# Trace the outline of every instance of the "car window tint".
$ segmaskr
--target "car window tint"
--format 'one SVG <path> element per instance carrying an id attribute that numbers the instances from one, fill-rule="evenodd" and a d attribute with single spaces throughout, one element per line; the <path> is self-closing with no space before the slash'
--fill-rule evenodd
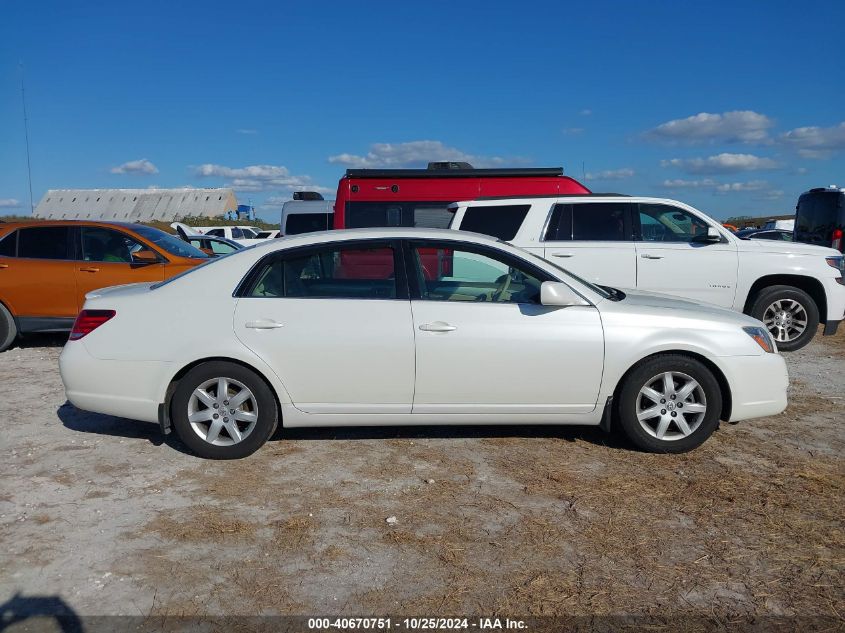
<path id="1" fill-rule="evenodd" d="M 331 228 L 332 214 L 318 213 L 299 213 L 288 215 L 286 219 L 285 234 L 292 235 L 327 230 Z"/>
<path id="2" fill-rule="evenodd" d="M 30 258 L 64 260 L 69 259 L 69 227 L 55 226 L 46 227 L 28 228 L 20 229 L 18 241 L 18 257 Z"/>
<path id="3" fill-rule="evenodd" d="M 240 229 L 236 227 L 235 227 L 231 229 L 232 237 L 232 239 L 240 239 L 244 238 L 244 232 Z"/>
<path id="4" fill-rule="evenodd" d="M 210 246 L 213 253 L 218 254 L 228 254 L 234 252 L 236 249 L 231 245 L 224 242 L 211 241 Z"/>
<path id="5" fill-rule="evenodd" d="M 516 235 L 530 208 L 530 205 L 501 205 L 499 206 L 491 206 L 469 207 L 465 212 L 461 225 L 461 230 L 476 232 L 492 236 L 504 240 L 512 240 Z"/>
<path id="6" fill-rule="evenodd" d="M 309 251 L 305 254 L 283 256 L 268 262 L 258 274 L 254 286 L 247 296 L 256 297 L 321 298 L 372 299 L 393 299 L 397 297 L 393 248 L 380 246 L 369 248 L 334 246 Z"/>
<path id="7" fill-rule="evenodd" d="M 15 257 L 16 253 L 16 246 L 17 232 L 13 231 L 1 239 L 0 240 L 0 256 L 7 257 Z"/>
<path id="8" fill-rule="evenodd" d="M 96 227 L 81 227 L 82 249 L 82 259 L 86 261 L 128 263 L 132 262 L 132 254 L 141 250 L 145 250 L 145 247 L 125 234 L 113 230 Z"/>
<path id="9" fill-rule="evenodd" d="M 690 242 L 707 234 L 708 226 L 703 220 L 684 210 L 670 205 L 656 204 L 639 204 L 640 236 L 643 241 L 666 242 Z"/>
<path id="10" fill-rule="evenodd" d="M 627 203 L 586 203 L 572 205 L 572 239 L 586 241 L 622 241 L 626 239 L 625 223 L 626 219 Z"/>
<path id="11" fill-rule="evenodd" d="M 414 249 L 417 278 L 421 299 L 433 301 L 489 302 L 500 303 L 539 303 L 541 280 L 531 273 L 513 266 L 511 262 L 468 250 L 425 247 L 421 246 Z"/>
<path id="12" fill-rule="evenodd" d="M 222 229 L 213 229 L 206 232 L 207 235 L 215 236 L 220 237 L 224 237 L 224 230 Z"/>
<path id="13" fill-rule="evenodd" d="M 572 239 L 572 204 L 556 204 L 553 208 L 543 237 L 544 241 L 568 241 Z"/>

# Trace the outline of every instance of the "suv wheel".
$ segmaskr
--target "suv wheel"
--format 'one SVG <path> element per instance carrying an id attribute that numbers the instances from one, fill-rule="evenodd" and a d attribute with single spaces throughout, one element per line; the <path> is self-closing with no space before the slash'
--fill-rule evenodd
<path id="1" fill-rule="evenodd" d="M 238 364 L 220 361 L 215 361 L 202 364 L 190 370 L 179 382 L 171 402 L 171 417 L 174 429 L 183 443 L 199 456 L 211 459 L 235 459 L 245 457 L 257 451 L 274 432 L 278 421 L 278 409 L 274 395 L 264 380 L 254 372 Z"/>
<path id="2" fill-rule="evenodd" d="M 764 289 L 756 297 L 750 309 L 750 315 L 762 321 L 775 340 L 780 351 L 795 351 L 807 345 L 816 333 L 819 323 L 819 311 L 813 299 L 804 291 L 795 287 L 783 285 L 776 285 Z"/>
<path id="3" fill-rule="evenodd" d="M 0 352 L 3 352 L 11 346 L 17 336 L 17 328 L 14 319 L 11 314 L 1 302 L 0 305 Z"/>
<path id="4" fill-rule="evenodd" d="M 712 373 L 703 363 L 683 355 L 666 354 L 647 359 L 629 373 L 624 380 L 619 398 L 617 412 L 621 428 L 632 442 L 643 451 L 663 453 L 679 453 L 691 450 L 702 444 L 717 428 L 722 406 L 722 397 L 719 385 Z"/>

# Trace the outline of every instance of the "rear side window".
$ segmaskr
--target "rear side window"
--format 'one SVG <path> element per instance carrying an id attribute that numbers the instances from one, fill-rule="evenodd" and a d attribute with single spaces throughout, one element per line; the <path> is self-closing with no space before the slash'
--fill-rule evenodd
<path id="1" fill-rule="evenodd" d="M 220 237 L 224 237 L 224 233 L 223 229 L 213 229 L 206 232 L 207 235 L 215 236 Z"/>
<path id="2" fill-rule="evenodd" d="M 13 231 L 0 240 L 0 256 L 5 257 L 15 257 L 16 253 L 16 246 L 17 232 Z"/>
<path id="3" fill-rule="evenodd" d="M 572 239 L 584 241 L 622 241 L 628 239 L 628 203 L 590 203 L 572 205 Z"/>
<path id="4" fill-rule="evenodd" d="M 61 227 L 51 226 L 20 229 L 18 243 L 18 257 L 27 258 L 63 260 L 71 259 L 69 255 L 69 227 Z"/>
<path id="5" fill-rule="evenodd" d="M 334 298 L 357 299 L 393 299 L 397 297 L 397 291 L 393 248 L 389 246 L 375 245 L 371 247 L 351 246 L 331 246 L 307 251 L 300 255 L 292 254 L 269 259 L 258 272 L 246 296 L 258 298 Z"/>
<path id="6" fill-rule="evenodd" d="M 476 232 L 492 236 L 506 241 L 514 239 L 529 210 L 530 205 L 502 205 L 500 206 L 492 206 L 470 207 L 466 210 L 461 225 L 461 230 Z"/>
<path id="7" fill-rule="evenodd" d="M 448 209 L 448 205 L 452 202 L 408 201 L 399 202 L 349 202 L 346 207 L 345 228 L 357 228 L 391 226 L 430 228 L 448 228 L 452 218 L 452 214 Z"/>
<path id="8" fill-rule="evenodd" d="M 293 235 L 326 230 L 330 229 L 332 220 L 333 214 L 319 213 L 296 213 L 287 216 L 284 231 L 286 235 Z"/>
<path id="9" fill-rule="evenodd" d="M 235 239 L 242 239 L 246 236 L 244 236 L 244 231 L 239 228 L 235 227 L 231 229 L 232 233 L 232 238 Z"/>

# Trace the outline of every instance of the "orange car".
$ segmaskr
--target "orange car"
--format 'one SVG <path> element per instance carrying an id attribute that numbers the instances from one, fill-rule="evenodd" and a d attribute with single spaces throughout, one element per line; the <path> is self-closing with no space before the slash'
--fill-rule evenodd
<path id="1" fill-rule="evenodd" d="M 0 352 L 8 348 L 20 333 L 69 331 L 84 302 L 86 293 L 104 287 L 139 282 L 161 281 L 206 261 L 207 255 L 176 237 L 145 225 L 86 221 L 34 221 L 0 224 Z"/>

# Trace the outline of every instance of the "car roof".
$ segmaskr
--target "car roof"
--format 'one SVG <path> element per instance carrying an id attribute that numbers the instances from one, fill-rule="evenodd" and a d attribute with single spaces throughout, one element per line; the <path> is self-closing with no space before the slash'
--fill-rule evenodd
<path id="1" fill-rule="evenodd" d="M 147 228 L 155 228 L 138 223 L 133 223 L 114 221 L 82 220 L 44 220 L 35 219 L 31 220 L 17 220 L 13 222 L 0 222 L 0 230 L 47 226 L 83 226 L 112 227 L 119 227 L 128 230 L 133 230 L 140 226 L 144 226 Z"/>

